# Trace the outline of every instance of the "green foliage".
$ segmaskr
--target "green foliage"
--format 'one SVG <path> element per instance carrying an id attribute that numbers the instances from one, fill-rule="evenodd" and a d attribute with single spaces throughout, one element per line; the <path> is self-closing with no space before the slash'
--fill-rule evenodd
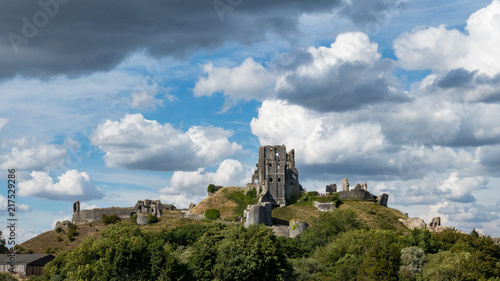
<path id="1" fill-rule="evenodd" d="M 397 280 L 400 265 L 401 237 L 393 232 L 386 230 L 369 230 L 361 229 L 341 233 L 330 243 L 326 247 L 317 249 L 314 256 L 323 266 L 323 270 L 315 274 L 325 279 L 336 280 L 380 280 L 381 276 L 385 280 Z"/>
<path id="2" fill-rule="evenodd" d="M 354 229 L 366 228 L 361 222 L 357 220 L 357 215 L 355 211 L 349 210 L 334 210 L 336 211 L 322 213 L 312 221 L 311 226 L 304 231 L 300 236 L 300 240 L 312 251 L 315 247 L 321 247 L 332 241 L 333 238 L 339 233 Z"/>
<path id="3" fill-rule="evenodd" d="M 215 191 L 215 185 L 213 184 L 209 184 L 207 188 L 207 192 L 212 193 Z"/>
<path id="4" fill-rule="evenodd" d="M 224 229 L 227 226 L 219 223 L 211 225 L 186 225 L 180 226 L 172 230 L 168 231 L 162 231 L 162 237 L 175 248 L 182 246 L 190 246 L 193 244 L 208 231 L 214 228 L 220 230 Z"/>
<path id="5" fill-rule="evenodd" d="M 190 280 L 189 273 L 185 266 L 181 264 L 174 254 L 173 248 L 158 234 L 142 232 L 137 225 L 129 223 L 117 223 L 103 230 L 99 239 L 86 239 L 75 249 L 69 252 L 60 254 L 44 268 L 44 280 L 51 280 L 58 277 L 62 280 Z"/>
<path id="6" fill-rule="evenodd" d="M 240 225 L 220 230 L 207 231 L 193 246 L 193 252 L 189 259 L 189 263 L 194 275 L 194 280 L 281 280 L 288 267 L 286 257 L 283 253 L 277 240 L 270 229 L 264 226 L 252 226 L 248 228 L 247 229 Z"/>
<path id="7" fill-rule="evenodd" d="M 0 273 L 0 281 L 16 281 L 18 280 L 9 274 L 5 273 L 4 273 Z"/>
<path id="8" fill-rule="evenodd" d="M 413 246 L 401 249 L 401 265 L 399 273 L 402 280 L 412 281 L 416 280 L 417 276 L 422 273 L 422 271 L 424 264 L 425 255 L 424 251 L 420 248 Z"/>
<path id="9" fill-rule="evenodd" d="M 206 211 L 205 211 L 204 215 L 206 219 L 215 220 L 220 218 L 220 212 L 218 210 L 214 209 L 210 209 Z"/>
<path id="10" fill-rule="evenodd" d="M 149 214 L 146 219 L 148 224 L 151 224 L 156 223 L 160 220 L 157 217 L 152 214 Z"/>
<path id="11" fill-rule="evenodd" d="M 62 228 L 58 227 L 60 228 L 56 228 L 56 232 L 59 233 L 63 232 L 62 231 Z"/>
<path id="12" fill-rule="evenodd" d="M 431 235 L 431 233 L 426 229 L 420 229 L 416 228 L 411 231 L 411 232 L 409 236 L 407 237 L 409 246 L 415 246 L 420 248 L 421 249 L 426 253 L 437 253 L 439 249 L 439 244 L 435 237 Z"/>
<path id="13" fill-rule="evenodd" d="M 135 223 L 137 223 L 137 214 L 135 214 L 130 217 L 130 222 Z"/>
<path id="14" fill-rule="evenodd" d="M 286 205 L 289 205 L 297 203 L 297 202 L 299 198 L 295 195 L 291 195 L 290 198 L 286 199 Z"/>
<path id="15" fill-rule="evenodd" d="M 67 237 L 70 241 L 74 241 L 75 240 L 75 236 L 79 235 L 78 234 L 77 230 L 77 226 L 74 224 L 70 224 L 68 228 Z"/>
<path id="16" fill-rule="evenodd" d="M 3 236 L 1 230 L 0 233 L 0 254 L 5 254 L 9 252 L 9 250 L 6 246 L 6 241 Z"/>
<path id="17" fill-rule="evenodd" d="M 246 195 L 249 197 L 253 198 L 257 198 L 257 192 L 255 188 L 252 188 L 246 192 Z"/>
<path id="18" fill-rule="evenodd" d="M 309 197 L 314 196 L 319 196 L 319 193 L 316 191 L 310 191 L 308 192 L 308 196 L 311 196 Z"/>
<path id="19" fill-rule="evenodd" d="M 117 223 L 117 222 L 121 221 L 121 220 L 119 216 L 115 214 L 109 215 L 103 214 L 102 216 L 102 220 L 106 225 L 111 224 Z"/>
<path id="20" fill-rule="evenodd" d="M 247 205 L 251 205 L 259 203 L 258 202 L 258 198 L 257 200 L 256 195 L 254 196 L 250 196 L 253 194 L 249 194 L 249 192 L 245 195 L 243 191 L 238 191 L 231 194 L 228 199 L 236 203 L 237 205 L 235 212 L 236 217 L 237 216 L 243 216 L 243 212 L 247 207 Z"/>

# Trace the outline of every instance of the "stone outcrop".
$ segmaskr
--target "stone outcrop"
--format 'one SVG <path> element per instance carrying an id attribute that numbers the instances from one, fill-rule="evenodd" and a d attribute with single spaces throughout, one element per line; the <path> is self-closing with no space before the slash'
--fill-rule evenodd
<path id="1" fill-rule="evenodd" d="M 192 203 L 190 203 L 189 208 L 189 210 L 194 209 L 192 208 L 196 207 L 196 204 Z"/>
<path id="2" fill-rule="evenodd" d="M 377 199 L 378 204 L 380 204 L 382 206 L 387 207 L 387 206 L 389 195 L 385 193 L 383 194 L 378 196 Z"/>
<path id="3" fill-rule="evenodd" d="M 293 149 L 287 153 L 285 145 L 280 146 L 261 146 L 259 149 L 259 159 L 250 183 L 246 185 L 247 190 L 255 188 L 258 196 L 262 196 L 260 202 L 269 202 L 273 205 L 286 206 L 286 201 L 293 196 L 298 198 L 301 196 L 303 189 L 298 180 L 298 171 L 295 166 L 295 154 Z"/>
<path id="4" fill-rule="evenodd" d="M 308 225 L 305 221 L 295 220 L 291 220 L 289 223 L 289 238 L 294 238 L 300 235 L 308 226 Z"/>
<path id="5" fill-rule="evenodd" d="M 136 220 L 137 224 L 142 225 L 146 225 L 148 224 L 146 215 L 141 213 L 139 213 L 137 214 L 137 218 Z"/>
<path id="6" fill-rule="evenodd" d="M 268 226 L 272 226 L 272 221 L 271 217 L 272 207 L 271 203 L 267 202 L 263 202 L 265 203 L 260 203 L 256 205 L 248 205 L 246 211 L 245 209 L 244 216 L 246 217 L 245 226 L 246 227 L 250 226 L 251 225 L 257 225 L 264 224 Z"/>
<path id="7" fill-rule="evenodd" d="M 344 178 L 342 182 L 342 191 L 349 191 L 349 183 L 347 178 Z"/>
<path id="8" fill-rule="evenodd" d="M 59 229 L 57 228 L 64 229 L 68 229 L 69 227 L 72 223 L 68 220 L 64 220 L 62 221 L 57 221 L 55 227 L 55 229 Z"/>
<path id="9" fill-rule="evenodd" d="M 337 188 L 336 184 L 329 184 L 331 185 L 327 185 L 326 188 L 326 193 L 333 192 L 337 192 Z"/>
<path id="10" fill-rule="evenodd" d="M 429 227 L 434 228 L 439 227 L 437 226 L 441 226 L 441 218 L 439 217 L 434 217 L 429 225 Z"/>
<path id="11" fill-rule="evenodd" d="M 361 201 L 370 201 L 375 199 L 373 195 L 369 192 L 365 190 L 361 189 L 352 189 L 354 190 L 346 191 L 342 191 L 338 193 L 341 200 L 345 200 L 350 201 L 354 200 Z"/>
<path id="12" fill-rule="evenodd" d="M 314 205 L 318 210 L 322 212 L 331 211 L 335 209 L 336 209 L 336 207 L 333 202 L 321 203 L 320 203 L 316 201 L 315 200 Z"/>
<path id="13" fill-rule="evenodd" d="M 279 225 L 274 225 L 270 227 L 274 235 L 281 237 L 289 237 L 290 235 L 290 228 L 289 226 Z"/>
<path id="14" fill-rule="evenodd" d="M 426 228 L 426 224 L 423 219 L 417 218 L 411 218 L 407 219 L 399 219 L 399 221 L 403 223 L 407 228 L 412 229 L 418 228 L 422 229 Z"/>

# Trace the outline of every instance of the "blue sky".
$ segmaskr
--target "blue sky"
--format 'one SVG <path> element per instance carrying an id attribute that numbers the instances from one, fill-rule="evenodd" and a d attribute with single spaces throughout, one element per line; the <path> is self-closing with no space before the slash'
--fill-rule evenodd
<path id="1" fill-rule="evenodd" d="M 0 79 L 0 179 L 7 182 L 7 169 L 16 168 L 18 180 L 18 199 L 19 239 L 23 241 L 52 228 L 57 220 L 70 219 L 74 200 L 80 200 L 83 208 L 119 206 L 132 206 L 138 199 L 158 199 L 182 208 L 205 198 L 207 183 L 244 186 L 256 166 L 258 146 L 273 144 L 295 149 L 301 184 L 308 190 L 324 191 L 326 184 L 340 183 L 345 176 L 352 184 L 366 182 L 374 194 L 388 193 L 390 206 L 429 221 L 435 216 L 441 216 L 443 224 L 469 232 L 474 228 L 485 234 L 500 237 L 500 128 L 497 121 L 500 117 L 500 1 L 419 1 L 403 0 L 265 1 L 162 1 L 123 2 L 108 0 L 91 4 L 80 0 L 7 1 L 1 4 Z M 7 191 L 0 193 L 0 214 L 6 221 Z"/>

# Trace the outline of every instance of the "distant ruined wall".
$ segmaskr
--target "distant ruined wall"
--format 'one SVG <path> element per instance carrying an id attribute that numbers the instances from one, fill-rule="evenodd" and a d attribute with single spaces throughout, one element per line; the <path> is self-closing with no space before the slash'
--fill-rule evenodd
<path id="1" fill-rule="evenodd" d="M 114 207 L 110 208 L 100 208 L 88 210 L 82 210 L 78 212 L 73 213 L 72 222 L 78 225 L 95 222 L 101 221 L 103 215 L 116 215 L 121 218 L 128 218 L 132 216 L 135 212 L 133 207 L 123 208 Z"/>
<path id="2" fill-rule="evenodd" d="M 116 215 L 123 219 L 128 218 L 136 214 L 152 214 L 158 217 L 161 216 L 162 210 L 171 210 L 176 208 L 172 205 L 165 205 L 161 204 L 160 200 L 152 200 L 147 199 L 143 200 L 139 200 L 134 207 L 121 207 L 101 208 L 97 208 L 89 210 L 80 210 L 80 204 L 77 200 L 73 205 L 73 209 L 74 211 L 71 222 L 77 225 L 101 221 L 103 215 Z"/>

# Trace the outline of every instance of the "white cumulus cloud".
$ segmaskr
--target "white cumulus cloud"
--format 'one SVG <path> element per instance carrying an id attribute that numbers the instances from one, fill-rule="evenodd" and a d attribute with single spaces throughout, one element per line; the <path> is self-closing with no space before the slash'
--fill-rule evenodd
<path id="1" fill-rule="evenodd" d="M 0 167 L 3 169 L 8 169 L 12 168 L 26 170 L 47 170 L 51 168 L 58 168 L 64 163 L 67 155 L 67 150 L 59 146 L 55 145 L 40 144 L 24 145 L 22 143 L 20 147 L 12 147 L 9 152 L 0 155 Z"/>
<path id="2" fill-rule="evenodd" d="M 264 101 L 259 111 L 258 117 L 251 121 L 252 133 L 258 137 L 261 145 L 284 144 L 296 150 L 296 158 L 298 162 L 309 164 L 315 164 L 338 163 L 350 158 L 369 156 L 383 148 L 385 140 L 379 123 L 363 122 L 347 124 L 338 119 L 336 114 L 320 114 L 297 105 L 289 105 L 286 101 L 276 100 Z"/>
<path id="3" fill-rule="evenodd" d="M 176 129 L 169 123 L 161 124 L 155 121 L 145 119 L 141 114 L 128 114 L 119 121 L 108 120 L 104 123 L 99 125 L 91 137 L 92 144 L 97 146 L 106 153 L 104 157 L 107 166 L 116 167 L 122 167 L 132 169 L 174 171 L 179 170 L 192 170 L 211 165 L 220 159 L 231 155 L 242 147 L 236 143 L 231 143 L 228 139 L 233 133 L 218 127 L 192 126 L 186 133 Z"/>
<path id="4" fill-rule="evenodd" d="M 500 72 L 500 33 L 500 1 L 494 0 L 490 5 L 472 14 L 467 21 L 466 34 L 455 29 L 451 30 L 442 25 L 438 27 L 433 27 L 408 33 L 404 33 L 394 41 L 395 53 L 399 60 L 399 62 L 405 69 L 430 69 L 441 72 L 459 68 L 464 68 L 471 71 L 476 70 L 489 75 L 493 75 Z"/>
<path id="5" fill-rule="evenodd" d="M 99 199 L 103 198 L 103 194 L 94 184 L 89 175 L 85 172 L 79 172 L 76 170 L 70 170 L 58 177 L 58 182 L 56 182 L 50 177 L 48 173 L 34 171 L 30 174 L 33 179 L 19 183 L 19 195 L 26 197 L 30 196 L 55 200 L 70 200 L 68 201 L 79 200 L 84 201 L 94 199 Z"/>

